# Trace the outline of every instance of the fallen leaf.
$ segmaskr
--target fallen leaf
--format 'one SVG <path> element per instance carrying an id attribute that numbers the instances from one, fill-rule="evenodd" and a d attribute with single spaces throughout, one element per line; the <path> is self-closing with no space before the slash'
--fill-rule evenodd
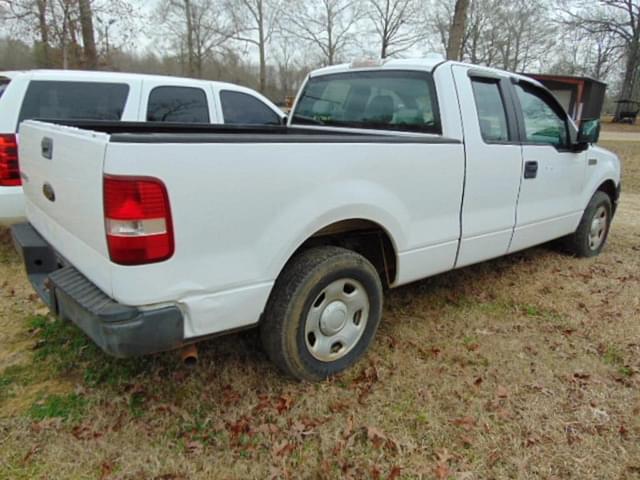
<path id="1" fill-rule="evenodd" d="M 464 430 L 468 431 L 472 429 L 476 426 L 476 421 L 473 417 L 469 416 L 465 416 L 465 417 L 458 418 L 451 421 L 452 424 L 462 427 Z"/>
<path id="2" fill-rule="evenodd" d="M 496 390 L 496 393 L 499 398 L 506 398 L 509 396 L 509 392 L 507 388 L 502 386 L 498 386 Z"/>
<path id="3" fill-rule="evenodd" d="M 450 474 L 450 470 L 447 464 L 441 462 L 436 465 L 436 466 L 434 470 L 435 477 L 439 480 L 444 480 L 448 478 Z"/>
<path id="4" fill-rule="evenodd" d="M 398 478 L 399 478 L 400 474 L 401 474 L 402 468 L 398 466 L 394 466 L 391 470 L 387 478 L 387 480 L 394 480 Z"/>

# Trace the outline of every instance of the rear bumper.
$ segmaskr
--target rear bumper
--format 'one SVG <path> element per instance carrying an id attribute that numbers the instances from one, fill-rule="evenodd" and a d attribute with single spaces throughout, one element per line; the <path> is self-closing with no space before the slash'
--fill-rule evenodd
<path id="1" fill-rule="evenodd" d="M 0 186 L 0 225 L 3 225 L 7 226 L 15 223 L 24 221 L 25 217 L 24 196 L 23 190 L 21 186 L 9 187 Z"/>
<path id="2" fill-rule="evenodd" d="M 109 297 L 57 254 L 54 250 L 29 223 L 20 223 L 11 228 L 14 243 L 25 265 L 28 277 L 34 288 L 53 313 L 60 318 L 70 320 L 83 330 L 90 338 L 108 354 L 122 358 L 136 356 L 179 348 L 184 344 L 184 319 L 180 310 L 174 306 L 145 309 L 120 304 Z"/>

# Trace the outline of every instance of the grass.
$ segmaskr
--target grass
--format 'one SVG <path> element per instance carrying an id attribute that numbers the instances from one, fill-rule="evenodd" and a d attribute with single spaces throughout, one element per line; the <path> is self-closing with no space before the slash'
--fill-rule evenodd
<path id="1" fill-rule="evenodd" d="M 61 418 L 65 420 L 71 419 L 76 420 L 80 419 L 84 412 L 86 405 L 86 400 L 78 394 L 68 394 L 66 395 L 49 395 L 35 402 L 30 408 L 28 412 L 29 417 L 34 420 L 38 421 L 50 418 Z"/>
<path id="2" fill-rule="evenodd" d="M 621 159 L 622 163 L 622 184 L 624 192 L 636 193 L 640 193 L 640 142 L 610 142 L 604 141 L 599 144 L 608 149 L 617 153 Z"/>
<path id="3" fill-rule="evenodd" d="M 633 142 L 605 145 L 624 157 L 624 194 L 605 253 L 593 260 L 574 259 L 545 246 L 425 280 L 389 292 L 377 340 L 365 360 L 343 375 L 319 384 L 296 383 L 281 376 L 267 361 L 252 333 L 220 338 L 200 345 L 200 365 L 192 371 L 181 366 L 173 353 L 126 361 L 106 357 L 75 326 L 49 318 L 38 303 L 6 239 L 0 242 L 0 452 L 0 478 L 175 478 L 383 478 L 474 479 L 497 478 L 640 479 L 640 299 L 640 149 Z"/>

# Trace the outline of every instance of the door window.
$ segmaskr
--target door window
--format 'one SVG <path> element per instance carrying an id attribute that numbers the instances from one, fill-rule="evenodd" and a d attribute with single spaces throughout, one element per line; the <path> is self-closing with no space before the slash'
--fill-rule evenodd
<path id="1" fill-rule="evenodd" d="M 280 117 L 267 105 L 254 96 L 239 92 L 223 90 L 220 93 L 221 103 L 225 124 L 250 124 L 273 125 L 279 125 L 281 121 Z"/>
<path id="2" fill-rule="evenodd" d="M 149 95 L 147 114 L 147 121 L 160 122 L 205 123 L 210 123 L 208 104 L 205 92 L 201 88 L 185 87 L 163 86 L 154 88 Z"/>
<path id="3" fill-rule="evenodd" d="M 493 80 L 473 79 L 472 86 L 477 110 L 480 129 L 483 140 L 488 143 L 509 141 L 509 136 L 506 112 L 498 81 Z"/>
<path id="4" fill-rule="evenodd" d="M 568 144 L 568 129 L 566 120 L 566 116 L 559 106 L 544 92 L 532 86 L 523 86 L 519 84 L 515 87 L 521 107 L 524 121 L 526 141 L 530 143 L 552 145 L 556 147 L 566 147 Z"/>
<path id="5" fill-rule="evenodd" d="M 128 84 L 88 82 L 58 81 L 31 81 L 26 92 L 19 116 L 19 123 L 26 119 L 77 120 L 112 120 L 117 121 L 121 119 L 129 92 Z"/>

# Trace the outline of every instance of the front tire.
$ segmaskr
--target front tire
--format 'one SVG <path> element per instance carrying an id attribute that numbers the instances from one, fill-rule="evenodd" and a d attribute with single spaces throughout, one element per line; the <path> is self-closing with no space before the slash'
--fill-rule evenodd
<path id="1" fill-rule="evenodd" d="M 612 216 L 612 205 L 610 197 L 605 193 L 601 191 L 597 191 L 593 196 L 584 212 L 583 216 L 575 233 L 568 238 L 567 245 L 572 253 L 580 257 L 592 257 L 600 254 L 605 245 L 609 232 Z"/>
<path id="2" fill-rule="evenodd" d="M 300 380 L 318 381 L 332 376 L 355 364 L 366 352 L 376 332 L 381 318 L 383 293 L 381 281 L 377 271 L 367 259 L 351 250 L 330 246 L 312 248 L 298 254 L 290 260 L 275 283 L 260 326 L 260 334 L 263 346 L 270 359 L 284 372 Z"/>

